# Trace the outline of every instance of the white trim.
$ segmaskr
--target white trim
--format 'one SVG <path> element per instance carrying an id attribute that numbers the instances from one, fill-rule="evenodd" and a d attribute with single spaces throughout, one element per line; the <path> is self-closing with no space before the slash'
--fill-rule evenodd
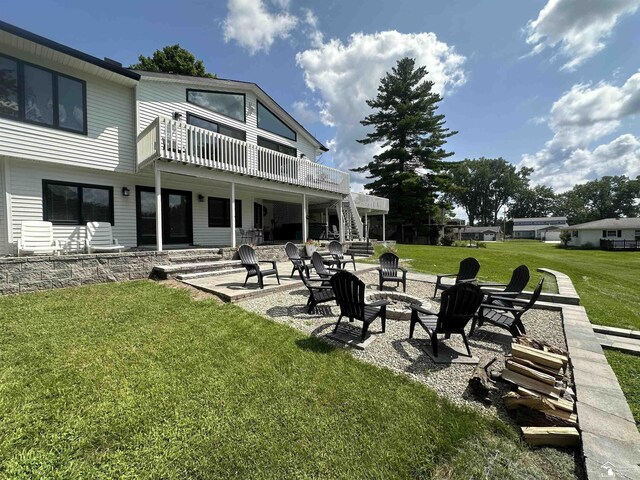
<path id="1" fill-rule="evenodd" d="M 13 243 L 13 229 L 12 206 L 11 179 L 10 160 L 5 157 L 3 164 L 3 170 L 5 193 L 5 223 L 7 238 L 7 251 L 9 251 L 10 247 Z"/>
<path id="2" fill-rule="evenodd" d="M 156 239 L 157 251 L 163 251 L 162 236 L 162 205 L 161 174 L 161 170 L 155 167 L 155 183 L 156 205 Z"/>
<path id="3" fill-rule="evenodd" d="M 303 192 L 302 199 L 302 238 L 303 242 L 306 242 L 308 238 L 308 209 L 307 196 Z"/>
<path id="4" fill-rule="evenodd" d="M 231 245 L 232 249 L 236 247 L 236 219 L 235 196 L 235 183 L 231 181 L 230 188 L 231 186 L 230 201 L 230 227 Z"/>

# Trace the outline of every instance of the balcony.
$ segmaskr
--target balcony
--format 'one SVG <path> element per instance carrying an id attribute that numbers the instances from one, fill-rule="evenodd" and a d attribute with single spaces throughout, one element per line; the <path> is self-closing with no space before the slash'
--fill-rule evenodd
<path id="1" fill-rule="evenodd" d="M 370 211 L 370 213 L 388 213 L 389 209 L 389 200 L 386 198 L 360 193 L 352 192 L 351 195 L 354 204 L 356 208 Z"/>
<path id="2" fill-rule="evenodd" d="M 138 154 L 137 169 L 140 170 L 153 161 L 159 159 L 244 175 L 333 193 L 348 194 L 350 189 L 350 182 L 348 173 L 307 160 L 297 158 L 178 121 L 163 117 L 158 117 L 139 134 L 137 140 Z"/>

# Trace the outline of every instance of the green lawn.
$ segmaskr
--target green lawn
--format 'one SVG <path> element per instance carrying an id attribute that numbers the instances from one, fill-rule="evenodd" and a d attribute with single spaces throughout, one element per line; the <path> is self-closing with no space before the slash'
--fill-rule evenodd
<path id="1" fill-rule="evenodd" d="M 563 453 L 550 449 L 531 451 L 522 445 L 513 427 L 448 403 L 429 389 L 406 378 L 362 362 L 317 340 L 231 305 L 193 301 L 185 291 L 168 289 L 149 280 L 60 290 L 0 298 L 0 478 L 466 478 L 573 478 Z"/>

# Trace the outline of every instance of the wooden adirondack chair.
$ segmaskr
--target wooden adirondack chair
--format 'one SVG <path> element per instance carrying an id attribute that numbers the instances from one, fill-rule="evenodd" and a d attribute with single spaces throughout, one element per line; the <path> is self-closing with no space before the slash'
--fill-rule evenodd
<path id="1" fill-rule="evenodd" d="M 58 255 L 62 250 L 60 243 L 54 239 L 53 226 L 51 222 L 43 221 L 23 221 L 21 225 L 21 236 L 17 244 L 18 256 L 29 255 Z"/>
<path id="2" fill-rule="evenodd" d="M 438 314 L 417 305 L 412 305 L 409 338 L 413 338 L 416 323 L 422 326 L 430 337 L 434 356 L 438 356 L 438 334 L 444 334 L 447 340 L 453 334 L 458 334 L 462 336 L 468 355 L 472 357 L 464 329 L 473 318 L 481 304 L 483 297 L 483 293 L 479 287 L 471 283 L 460 283 L 445 290 L 441 296 L 441 306 Z"/>
<path id="3" fill-rule="evenodd" d="M 90 222 L 86 224 L 86 239 L 85 241 L 87 253 L 104 253 L 121 251 L 126 247 L 119 245 L 117 239 L 113 238 L 111 223 L 107 222 Z"/>

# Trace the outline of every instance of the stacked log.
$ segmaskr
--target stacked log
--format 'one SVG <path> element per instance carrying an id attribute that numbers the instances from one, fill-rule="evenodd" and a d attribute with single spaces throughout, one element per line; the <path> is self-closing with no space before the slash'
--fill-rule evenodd
<path id="1" fill-rule="evenodd" d="M 503 396 L 506 408 L 515 412 L 517 421 L 521 428 L 525 441 L 531 445 L 540 446 L 576 446 L 579 442 L 578 421 L 572 391 L 568 384 L 567 369 L 569 360 L 567 352 L 552 346 L 544 342 L 524 336 L 514 339 L 511 355 L 505 357 L 505 368 L 501 374 L 501 379 L 513 384 L 513 390 Z"/>

